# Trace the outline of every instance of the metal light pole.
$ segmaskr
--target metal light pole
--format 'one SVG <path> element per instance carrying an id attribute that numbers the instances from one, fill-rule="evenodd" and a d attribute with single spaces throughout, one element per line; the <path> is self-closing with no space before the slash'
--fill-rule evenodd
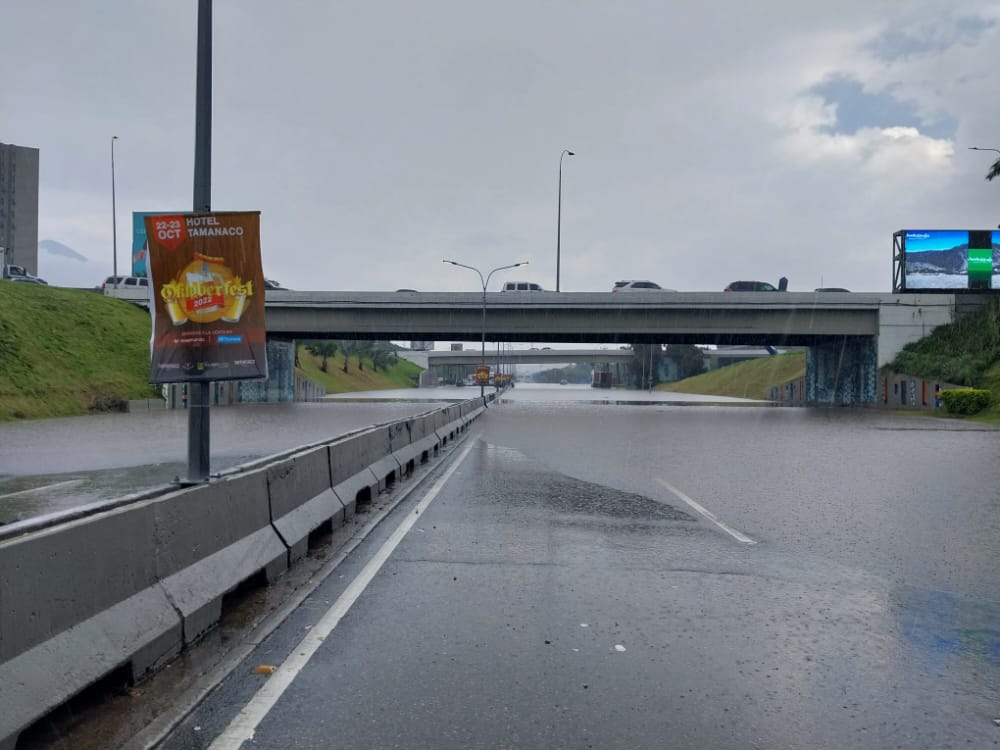
<path id="1" fill-rule="evenodd" d="M 116 211 L 115 180 L 114 150 L 115 142 L 119 136 L 112 136 L 111 143 L 111 167 L 112 189 L 112 205 L 113 227 L 113 268 L 114 288 L 118 289 L 117 258 L 117 234 Z"/>
<path id="2" fill-rule="evenodd" d="M 443 262 L 475 271 L 478 275 L 480 279 L 482 287 L 482 326 L 481 349 L 481 360 L 483 365 L 486 365 L 485 352 L 486 310 L 486 292 L 489 281 L 492 275 L 497 271 L 514 268 L 528 264 L 528 261 L 519 262 L 495 268 L 490 271 L 484 279 L 482 272 L 478 268 L 446 259 Z M 485 383 L 480 382 L 481 392 L 481 399 L 485 394 Z"/>
<path id="3" fill-rule="evenodd" d="M 557 211 L 557 257 L 556 280 L 556 291 L 560 292 L 560 253 L 561 231 L 561 198 L 562 176 L 562 162 L 565 155 L 575 156 L 574 152 L 567 150 L 563 150 L 560 155 L 559 164 L 558 194 Z"/>
<path id="4" fill-rule="evenodd" d="M 1000 176 L 1000 156 L 994 162 L 987 174 L 986 179 L 991 181 L 996 177 Z M 969 147 L 969 150 L 986 151 L 991 151 L 1000 155 L 1000 149 L 994 148 L 987 148 L 972 146 L 974 147 Z"/>
<path id="5" fill-rule="evenodd" d="M 211 145 L 212 123 L 212 0 L 199 0 L 197 12 L 196 105 L 194 174 L 193 185 L 193 210 L 198 213 L 211 211 Z M 210 473 L 210 400 L 211 382 L 191 381 L 188 385 L 188 484 L 208 482 Z"/>

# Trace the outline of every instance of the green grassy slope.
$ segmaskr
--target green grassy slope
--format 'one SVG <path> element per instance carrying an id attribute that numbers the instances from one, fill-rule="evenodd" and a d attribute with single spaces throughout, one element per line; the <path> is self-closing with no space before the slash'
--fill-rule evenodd
<path id="1" fill-rule="evenodd" d="M 322 358 L 310 354 L 302 344 L 297 349 L 299 364 L 298 370 L 301 375 L 324 386 L 328 393 L 336 393 L 416 387 L 418 378 L 422 368 L 406 360 L 398 359 L 386 369 L 381 369 L 377 372 L 373 371 L 370 359 L 364 359 L 364 370 L 359 370 L 356 356 L 350 356 L 347 373 L 343 373 L 344 354 L 338 354 L 328 360 L 326 374 L 321 369 Z"/>
<path id="2" fill-rule="evenodd" d="M 0 420 L 74 415 L 119 408 L 128 400 L 156 396 L 156 390 L 148 384 L 150 323 L 148 314 L 134 305 L 86 291 L 0 281 Z"/>
<path id="3" fill-rule="evenodd" d="M 127 400 L 158 397 L 158 389 L 148 383 L 150 368 L 149 342 L 151 330 L 148 313 L 130 303 L 86 291 L 0 281 L 0 421 L 66 416 L 123 409 Z M 320 373 L 318 360 L 302 352 L 300 375 L 323 383 L 329 393 L 411 387 L 415 385 L 420 368 L 401 359 L 387 371 L 372 372 L 370 360 L 359 373 L 356 359 L 352 358 L 347 376 L 341 371 L 342 355 L 331 361 L 329 374 Z"/>
<path id="4" fill-rule="evenodd" d="M 657 386 L 657 390 L 756 399 L 768 399 L 770 387 L 804 375 L 806 356 L 804 352 L 792 352 L 733 364 L 673 383 Z"/>

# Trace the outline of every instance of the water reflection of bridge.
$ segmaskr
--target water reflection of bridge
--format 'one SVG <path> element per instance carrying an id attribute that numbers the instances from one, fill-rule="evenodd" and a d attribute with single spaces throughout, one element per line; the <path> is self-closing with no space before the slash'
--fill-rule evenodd
<path id="1" fill-rule="evenodd" d="M 496 345 L 486 348 L 486 364 L 551 365 L 573 363 L 625 363 L 635 357 L 631 349 L 613 348 L 583 349 L 558 349 L 554 348 L 512 349 L 501 346 L 498 351 Z M 422 367 L 461 365 L 477 365 L 483 361 L 481 348 L 470 349 L 458 351 L 399 351 L 400 356 Z M 729 362 L 770 356 L 780 350 L 764 347 L 720 347 L 704 350 L 705 360 L 716 360 Z"/>

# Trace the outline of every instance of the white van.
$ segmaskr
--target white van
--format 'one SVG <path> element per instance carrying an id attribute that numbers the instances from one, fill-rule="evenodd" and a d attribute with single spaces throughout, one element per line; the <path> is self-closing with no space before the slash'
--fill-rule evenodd
<path id="1" fill-rule="evenodd" d="M 507 281 L 501 286 L 501 291 L 505 292 L 520 291 L 545 291 L 539 284 L 531 282 L 521 281 Z"/>

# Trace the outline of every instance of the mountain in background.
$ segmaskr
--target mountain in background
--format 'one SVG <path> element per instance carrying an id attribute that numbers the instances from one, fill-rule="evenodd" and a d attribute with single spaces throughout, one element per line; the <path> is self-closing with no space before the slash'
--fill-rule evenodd
<path id="1" fill-rule="evenodd" d="M 46 239 L 38 243 L 39 250 L 54 255 L 72 259 L 86 263 L 89 262 L 87 258 L 72 248 L 64 244 L 54 240 Z"/>
<path id="2" fill-rule="evenodd" d="M 111 274 L 110 256 L 106 270 L 82 253 L 63 243 L 52 239 L 45 239 L 38 243 L 38 275 L 51 285 L 75 288 L 93 288 L 99 286 L 105 277 Z"/>

